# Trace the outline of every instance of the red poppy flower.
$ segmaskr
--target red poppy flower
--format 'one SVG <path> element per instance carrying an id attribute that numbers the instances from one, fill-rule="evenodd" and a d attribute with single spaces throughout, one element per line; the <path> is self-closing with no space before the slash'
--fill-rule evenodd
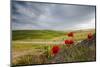
<path id="1" fill-rule="evenodd" d="M 70 44 L 73 44 L 74 42 L 74 40 L 70 40 Z"/>
<path id="2" fill-rule="evenodd" d="M 73 44 L 74 42 L 74 40 L 70 39 L 72 40 L 65 40 L 65 44 Z"/>
<path id="3" fill-rule="evenodd" d="M 52 52 L 55 56 L 59 51 L 60 50 L 59 46 L 56 45 L 52 47 Z"/>
<path id="4" fill-rule="evenodd" d="M 93 34 L 92 33 L 88 33 L 88 40 L 91 40 L 93 38 Z"/>
<path id="5" fill-rule="evenodd" d="M 68 36 L 69 37 L 73 37 L 75 35 L 73 34 L 75 33 L 71 32 L 67 34 Z"/>
<path id="6" fill-rule="evenodd" d="M 70 41 L 69 40 L 65 40 L 65 44 L 70 44 Z"/>

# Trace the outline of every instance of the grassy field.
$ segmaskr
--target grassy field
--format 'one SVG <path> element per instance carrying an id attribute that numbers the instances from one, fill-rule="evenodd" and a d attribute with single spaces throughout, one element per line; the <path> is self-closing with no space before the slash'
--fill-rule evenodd
<path id="1" fill-rule="evenodd" d="M 73 31 L 75 35 L 74 36 L 73 38 L 75 41 L 74 45 L 69 48 L 64 45 L 63 41 L 71 37 L 66 36 L 68 32 L 63 31 L 59 31 L 45 30 L 20 30 L 12 31 L 12 65 L 20 65 L 33 64 L 37 64 L 54 63 L 69 62 L 86 61 L 91 61 L 95 60 L 95 42 L 92 43 L 92 46 L 88 47 L 83 45 L 84 44 L 77 45 L 77 43 L 81 43 L 83 40 L 87 39 L 87 34 L 90 32 L 95 33 L 95 30 L 93 29 L 89 29 L 87 30 L 83 30 Z M 57 56 L 53 56 L 51 53 L 51 49 L 54 45 L 58 45 L 61 48 L 60 51 Z"/>
<path id="2" fill-rule="evenodd" d="M 27 39 L 25 40 L 30 39 L 51 39 L 51 38 L 59 36 L 65 34 L 65 32 L 58 31 L 48 30 L 14 30 L 16 31 L 12 31 L 12 39 L 15 40 L 23 40 Z"/>

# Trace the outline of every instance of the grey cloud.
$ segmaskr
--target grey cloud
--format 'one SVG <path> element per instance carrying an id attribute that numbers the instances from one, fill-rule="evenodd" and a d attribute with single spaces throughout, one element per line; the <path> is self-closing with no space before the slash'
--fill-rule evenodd
<path id="1" fill-rule="evenodd" d="M 75 24 L 79 24 L 87 21 L 89 23 L 90 20 L 91 22 L 91 19 L 95 18 L 95 6 L 89 6 L 69 5 L 68 5 L 52 4 L 32 2 L 16 1 L 14 1 L 12 5 L 12 21 L 13 27 L 11 28 L 18 29 L 64 29 L 64 27 L 67 28 L 73 27 Z"/>

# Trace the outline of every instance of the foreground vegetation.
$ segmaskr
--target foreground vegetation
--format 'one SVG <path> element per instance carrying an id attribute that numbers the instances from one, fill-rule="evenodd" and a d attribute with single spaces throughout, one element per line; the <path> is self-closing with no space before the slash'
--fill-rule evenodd
<path id="1" fill-rule="evenodd" d="M 75 41 L 75 43 L 69 47 L 62 43 L 56 44 L 48 44 L 48 42 L 44 44 L 43 43 L 41 44 L 36 43 L 38 44 L 30 43 L 20 43 L 20 41 L 27 42 L 25 41 L 31 42 L 32 40 L 32 42 L 37 40 L 39 43 L 38 38 L 41 41 L 45 41 L 58 42 L 62 42 L 67 39 L 70 38 L 65 34 L 68 32 L 52 31 L 47 31 L 49 30 L 44 31 L 40 31 L 34 30 L 36 31 L 13 31 L 12 33 L 13 37 L 12 40 L 13 38 L 12 45 L 12 65 L 20 65 L 39 64 L 54 63 L 71 62 L 88 61 L 95 61 L 96 56 L 95 55 L 95 50 L 96 52 L 95 45 L 95 38 L 94 36 L 93 40 L 88 41 L 87 38 L 87 33 L 90 32 L 95 33 L 95 30 L 79 31 L 73 31 L 75 32 L 75 36 L 73 38 Z M 52 54 L 51 49 L 54 45 L 58 45 L 60 48 L 60 52 L 55 56 Z M 90 44 L 92 46 L 86 46 Z M 85 39 L 85 43 L 84 41 Z"/>

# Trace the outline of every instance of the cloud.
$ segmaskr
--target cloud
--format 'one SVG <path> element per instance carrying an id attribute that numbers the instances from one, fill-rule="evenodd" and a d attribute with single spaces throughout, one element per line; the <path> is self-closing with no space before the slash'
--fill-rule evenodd
<path id="1" fill-rule="evenodd" d="M 62 30 L 73 29 L 78 28 L 76 29 L 83 28 L 94 28 L 95 23 L 96 22 L 91 19 L 94 19 L 95 21 L 95 6 L 90 6 L 74 5 L 68 5 L 54 4 L 42 3 L 22 1 L 13 1 L 12 4 L 12 29 L 16 30 L 15 29 L 21 30 L 19 29 L 45 29 L 58 30 Z M 92 21 L 92 26 L 91 24 Z"/>
<path id="2" fill-rule="evenodd" d="M 95 18 L 92 19 L 79 24 L 77 24 L 74 26 L 76 30 L 79 29 L 84 29 L 91 28 L 95 28 Z"/>

